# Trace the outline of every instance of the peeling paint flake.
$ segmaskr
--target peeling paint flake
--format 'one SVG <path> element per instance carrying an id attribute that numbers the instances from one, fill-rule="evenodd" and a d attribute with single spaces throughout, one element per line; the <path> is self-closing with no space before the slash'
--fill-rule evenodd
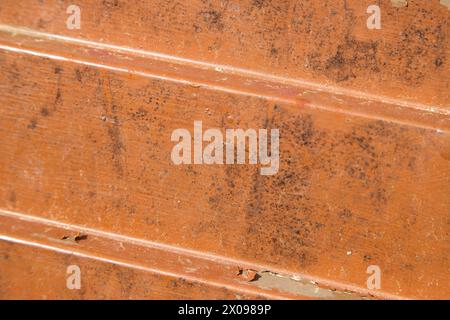
<path id="1" fill-rule="evenodd" d="M 281 275 L 267 271 L 261 271 L 263 272 L 258 272 L 252 283 L 258 287 L 265 290 L 278 290 L 282 292 L 318 299 L 331 299 L 348 300 L 346 299 L 355 300 L 364 299 L 366 298 L 346 291 L 339 291 L 320 287 L 316 282 L 314 282 L 303 280 L 297 277 L 294 278 Z"/>
<path id="2" fill-rule="evenodd" d="M 445 6 L 450 10 L 450 0 L 440 0 L 440 4 L 441 4 Z"/>
<path id="3" fill-rule="evenodd" d="M 391 0 L 391 5 L 398 8 L 404 7 L 408 6 L 408 1 L 406 0 Z"/>

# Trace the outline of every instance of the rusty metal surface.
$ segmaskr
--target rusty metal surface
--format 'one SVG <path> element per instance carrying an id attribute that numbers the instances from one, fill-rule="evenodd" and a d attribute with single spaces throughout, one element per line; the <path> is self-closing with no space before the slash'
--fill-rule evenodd
<path id="1" fill-rule="evenodd" d="M 45 250 L 31 246 L 9 242 L 0 241 L 1 254 L 0 263 L 2 274 L 0 278 L 0 298 L 5 299 L 219 299 L 261 299 L 261 296 L 243 293 L 239 291 L 188 280 L 177 276 L 173 276 L 141 270 L 135 266 L 129 267 L 116 264 L 112 261 L 103 261 L 97 258 L 92 259 L 88 257 L 75 255 L 69 252 L 61 252 L 57 250 Z M 66 286 L 66 267 L 70 264 L 76 264 L 82 266 L 83 280 L 80 290 L 68 290 Z"/>
<path id="2" fill-rule="evenodd" d="M 288 1 L 210 2 L 78 1 L 83 13 L 81 30 L 64 29 L 68 2 L 1 1 L 0 8 L 0 202 L 0 293 L 2 298 L 406 298 L 450 298 L 449 120 L 449 9 L 438 1 L 407 1 L 407 7 L 380 0 L 383 17 L 381 30 L 366 30 L 368 1 Z M 174 166 L 170 159 L 172 147 L 171 134 L 176 128 L 189 128 L 199 119 L 205 128 L 280 128 L 280 169 L 274 176 L 261 176 L 257 165 L 196 165 Z M 65 267 L 73 262 L 87 269 L 82 293 L 65 289 Z M 382 269 L 382 289 L 367 289 L 367 269 L 372 264 Z M 241 278 L 245 269 L 261 276 L 259 282 Z M 88 236 L 83 241 L 69 241 L 78 231 Z M 272 282 L 270 274 L 280 275 L 283 280 Z M 33 284 L 25 293 L 26 281 Z"/>
<path id="3" fill-rule="evenodd" d="M 70 1 L 9 1 L 2 1 L 0 15 L 1 23 L 27 27 L 37 30 L 111 44 L 237 67 L 324 84 L 359 90 L 372 94 L 399 98 L 406 101 L 426 103 L 448 111 L 449 92 L 448 39 L 450 25 L 448 7 L 436 0 L 428 1 L 410 0 L 407 7 L 396 7 L 388 0 L 377 1 L 382 9 L 382 29 L 369 31 L 366 26 L 367 8 L 373 1 L 336 0 L 332 1 L 271 1 L 267 0 L 229 1 L 125 1 L 113 0 L 97 1 L 81 0 L 76 3 L 83 11 L 83 24 L 80 30 L 66 30 L 65 25 L 67 17 L 65 13 Z"/>
<path id="4" fill-rule="evenodd" d="M 119 279 L 122 291 L 112 287 L 112 296 L 95 296 L 100 280 L 93 281 L 83 276 L 83 285 L 94 291 L 91 295 L 82 292 L 80 298 L 146 298 L 160 299 L 165 296 L 155 295 L 151 291 L 166 290 L 169 294 L 171 288 L 175 289 L 172 298 L 268 299 L 319 298 L 334 299 L 360 299 L 361 295 L 337 291 L 333 288 L 322 287 L 312 280 L 301 280 L 290 277 L 290 275 L 265 271 L 262 266 L 246 264 L 240 261 L 163 244 L 82 227 L 76 226 L 2 210 L 0 214 L 2 219 L 1 228 L 1 240 L 6 241 L 1 262 L 3 272 L 0 279 L 3 288 L 18 290 L 20 286 L 15 283 L 23 271 L 19 272 L 13 266 L 17 265 L 16 250 L 25 251 L 28 261 L 21 263 L 25 269 L 36 265 L 39 271 L 30 273 L 23 281 L 27 281 L 28 277 L 43 277 L 40 273 L 45 272 L 44 278 L 50 278 L 46 265 L 46 255 L 65 256 L 53 268 L 59 268 L 59 274 L 64 276 L 65 265 L 78 264 L 89 270 L 91 264 L 118 266 L 118 274 L 123 275 L 124 279 Z M 58 279 L 52 279 L 47 287 L 42 287 L 38 290 L 27 289 L 28 297 L 40 298 L 47 294 L 51 297 L 63 290 L 65 282 Z M 134 273 L 133 268 L 142 274 L 150 274 L 147 278 L 164 278 L 171 279 L 168 284 L 142 284 L 136 289 L 137 279 L 126 279 L 129 273 Z M 197 286 L 204 291 L 211 286 L 212 290 L 204 297 L 195 295 Z M 101 279 L 109 276 L 108 272 L 98 270 L 96 276 Z M 2 298 L 20 298 L 19 294 L 12 296 L 5 290 L 2 294 Z M 79 259 L 89 261 L 87 266 L 83 263 L 79 264 Z M 249 272 L 255 273 L 251 279 L 245 276 Z M 54 293 L 52 287 L 56 284 L 60 288 Z M 30 245 L 29 249 L 15 249 Z M 33 256 L 33 247 L 37 251 Z M 43 253 L 44 257 L 35 257 Z M 189 286 L 194 291 L 190 293 Z"/>

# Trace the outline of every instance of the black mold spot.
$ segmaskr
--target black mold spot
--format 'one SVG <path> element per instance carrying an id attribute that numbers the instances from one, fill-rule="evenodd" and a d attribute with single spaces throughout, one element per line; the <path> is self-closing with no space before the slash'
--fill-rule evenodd
<path id="1" fill-rule="evenodd" d="M 47 117 L 49 115 L 49 111 L 47 107 L 43 107 L 41 110 L 41 115 L 45 117 Z"/>
<path id="2" fill-rule="evenodd" d="M 278 49 L 272 46 L 271 51 L 270 49 L 270 53 L 272 57 L 276 57 L 278 54 Z"/>
<path id="3" fill-rule="evenodd" d="M 58 86 L 55 98 L 55 105 L 59 103 L 61 101 L 62 93 L 61 95 L 61 90 Z"/>
<path id="4" fill-rule="evenodd" d="M 120 6 L 119 5 L 119 1 L 117 0 L 103 0 L 102 4 L 104 4 L 102 5 L 108 8 L 112 8 Z"/>
<path id="5" fill-rule="evenodd" d="M 10 192 L 9 201 L 14 204 L 15 204 L 17 199 L 16 198 L 16 193 L 13 191 Z"/>
<path id="6" fill-rule="evenodd" d="M 28 124 L 27 128 L 34 130 L 37 126 L 37 121 L 34 117 L 33 119 L 31 119 L 29 124 Z"/>
<path id="7" fill-rule="evenodd" d="M 410 264 L 406 263 L 408 264 L 401 264 L 401 268 L 405 270 L 413 271 L 415 269 L 414 265 Z"/>
<path id="8" fill-rule="evenodd" d="M 315 240 L 320 232 L 326 226 L 314 217 L 315 209 L 311 206 L 307 191 L 310 187 L 311 171 L 306 165 L 303 170 L 299 169 L 294 171 L 281 170 L 278 174 L 272 177 L 262 177 L 257 170 L 253 177 L 253 183 L 246 209 L 246 220 L 247 224 L 245 246 L 245 254 L 255 257 L 268 259 L 273 263 L 294 263 L 305 268 L 312 266 L 317 262 L 317 257 L 313 250 Z M 317 139 L 314 125 L 310 116 L 306 115 L 290 119 L 289 124 L 279 119 L 283 112 L 275 112 L 270 119 L 264 119 L 267 128 L 278 127 L 289 145 L 294 144 L 297 149 L 312 148 Z M 302 168 L 301 152 L 296 154 L 292 154 L 292 149 L 282 151 L 284 159 L 291 167 Z"/>
<path id="9" fill-rule="evenodd" d="M 108 134 L 111 140 L 112 156 L 113 163 L 120 177 L 123 173 L 123 170 L 121 158 L 122 151 L 124 150 L 124 146 L 121 140 L 120 129 L 117 124 L 113 124 L 108 127 Z"/>
<path id="10" fill-rule="evenodd" d="M 438 57 L 435 61 L 435 66 L 438 67 L 442 66 L 444 62 L 443 63 L 443 59 L 439 57 L 439 59 Z"/>
<path id="11" fill-rule="evenodd" d="M 80 70 L 78 69 L 76 69 L 75 72 L 75 76 L 77 80 L 77 81 L 81 83 L 82 81 L 82 74 Z"/>
<path id="12" fill-rule="evenodd" d="M 133 120 L 145 120 L 148 114 L 148 111 L 142 107 L 140 107 L 137 112 L 132 113 L 132 116 Z"/>
<path id="13" fill-rule="evenodd" d="M 260 9 L 267 4 L 268 1 L 266 0 L 253 0 L 252 5 L 257 8 Z"/>
<path id="14" fill-rule="evenodd" d="M 385 205 L 387 202 L 386 190 L 383 188 L 378 188 L 378 189 L 371 193 L 370 195 L 373 200 L 379 205 L 381 204 Z"/>
<path id="15" fill-rule="evenodd" d="M 324 71 L 327 75 L 333 78 L 338 82 L 349 80 L 351 78 L 356 78 L 358 73 L 364 71 L 369 70 L 373 72 L 379 72 L 380 70 L 378 64 L 377 57 L 378 43 L 374 41 L 367 42 L 355 40 L 349 37 L 347 37 L 344 44 L 338 46 L 336 54 L 325 62 Z"/>
<path id="16" fill-rule="evenodd" d="M 201 11 L 199 14 L 203 21 L 206 25 L 209 30 L 216 30 L 220 31 L 222 30 L 224 26 L 222 22 L 222 16 L 220 12 L 213 10 L 210 10 L 206 11 Z"/>
<path id="17" fill-rule="evenodd" d="M 293 63 L 303 66 L 306 55 L 306 67 L 317 73 L 322 74 L 336 82 L 352 81 L 361 77 L 369 77 L 374 73 L 381 73 L 385 76 L 378 79 L 389 78 L 397 79 L 409 86 L 420 86 L 432 73 L 431 67 L 439 68 L 445 62 L 447 38 L 446 28 L 442 19 L 433 19 L 436 15 L 435 10 L 422 7 L 413 7 L 408 14 L 410 19 L 415 22 L 406 26 L 396 38 L 389 41 L 363 41 L 355 39 L 353 20 L 358 19 L 356 14 L 344 4 L 345 14 L 344 25 L 337 30 L 333 25 L 339 22 L 331 14 L 329 23 L 321 23 L 319 29 L 313 22 L 317 13 L 315 8 L 300 3 L 294 6 L 294 10 L 300 18 L 293 18 L 291 22 L 292 29 L 297 33 L 304 34 L 314 34 L 314 38 L 309 39 L 313 42 L 312 48 L 335 48 L 334 53 L 330 56 L 328 51 L 315 49 L 305 53 L 301 49 L 297 55 L 295 47 L 287 49 L 292 51 L 291 58 Z M 398 18 L 398 14 L 406 15 L 405 11 L 386 9 L 385 13 L 393 20 Z M 341 39 L 337 45 L 330 38 L 330 32 L 337 39 Z"/>
<path id="18" fill-rule="evenodd" d="M 202 28 L 196 24 L 193 24 L 194 30 L 196 33 L 200 33 L 202 30 Z"/>
<path id="19" fill-rule="evenodd" d="M 338 213 L 338 215 L 342 220 L 347 221 L 351 220 L 351 219 L 353 215 L 351 211 L 352 210 L 350 210 L 346 208 L 347 209 L 344 209 Z"/>
<path id="20" fill-rule="evenodd" d="M 425 10 L 417 15 L 417 22 L 404 29 L 400 36 L 400 40 L 397 45 L 388 47 L 390 62 L 396 64 L 395 68 L 399 71 L 395 75 L 411 85 L 420 85 L 425 79 L 430 64 L 434 63 L 435 67 L 439 67 L 444 63 L 441 57 L 445 56 L 445 51 L 446 35 L 441 25 L 437 25 L 432 23 L 425 23 L 425 18 L 434 14 Z M 430 57 L 437 57 L 434 60 Z"/>
<path id="21" fill-rule="evenodd" d="M 355 230 L 347 231 L 349 221 L 358 222 L 362 236 L 369 237 L 376 232 L 367 223 L 367 219 L 357 212 L 352 202 L 344 198 L 340 208 L 329 206 L 318 195 L 327 192 L 330 183 L 334 184 L 333 194 L 342 189 L 343 194 L 350 194 L 358 190 L 361 194 L 361 200 L 375 214 L 383 214 L 390 200 L 389 179 L 396 179 L 397 171 L 416 170 L 412 155 L 417 154 L 417 147 L 407 128 L 377 120 L 345 125 L 346 129 L 339 130 L 318 126 L 313 116 L 309 114 L 287 115 L 282 112 L 274 112 L 271 119 L 264 119 L 270 126 L 279 128 L 284 138 L 280 145 L 281 160 L 280 171 L 275 176 L 265 177 L 256 172 L 253 177 L 253 185 L 248 187 L 249 196 L 245 210 L 246 229 L 244 233 L 245 247 L 238 249 L 247 256 L 266 259 L 275 264 L 295 264 L 307 269 L 312 268 L 317 261 L 320 248 L 316 244 L 326 238 L 328 244 L 337 248 L 344 245 L 340 237 L 344 234 L 344 241 L 351 241 L 350 234 L 354 234 Z M 226 192 L 226 187 L 220 194 Z"/>
<path id="22" fill-rule="evenodd" d="M 40 18 L 41 19 L 39 19 L 37 24 L 39 29 L 44 29 L 46 27 L 47 23 L 47 22 Z"/>
<path id="23" fill-rule="evenodd" d="M 363 257 L 364 261 L 367 262 L 372 260 L 372 256 L 369 254 L 365 254 Z"/>

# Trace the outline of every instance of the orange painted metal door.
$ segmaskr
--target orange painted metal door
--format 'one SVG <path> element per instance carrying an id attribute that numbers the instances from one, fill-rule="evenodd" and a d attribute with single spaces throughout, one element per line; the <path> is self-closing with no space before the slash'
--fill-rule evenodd
<path id="1" fill-rule="evenodd" d="M 0 297 L 33 299 L 158 298 L 255 299 L 276 298 L 311 299 L 409 298 L 450 299 L 449 117 L 450 113 L 450 5 L 449 1 L 329 0 L 162 1 L 114 0 L 0 1 Z M 227 154 L 230 130 L 247 134 L 244 147 Z"/>

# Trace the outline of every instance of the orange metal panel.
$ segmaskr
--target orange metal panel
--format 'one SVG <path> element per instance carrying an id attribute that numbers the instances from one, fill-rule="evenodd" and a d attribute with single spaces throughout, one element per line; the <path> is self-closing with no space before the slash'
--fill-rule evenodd
<path id="1" fill-rule="evenodd" d="M 444 1 L 379 1 L 382 17 L 380 30 L 369 30 L 366 25 L 368 1 L 303 1 L 158 2 L 144 1 L 78 1 L 82 24 L 79 30 L 66 29 L 68 1 L 2 1 L 0 7 L 0 235 L 1 242 L 0 291 L 2 298 L 263 298 L 392 298 L 449 299 L 450 285 L 449 126 L 449 11 Z M 181 127 L 193 132 L 195 121 L 202 121 L 203 129 L 280 129 L 280 166 L 275 175 L 260 175 L 260 165 L 244 164 L 202 165 L 173 165 L 171 133 Z M 66 267 L 77 263 L 83 273 L 82 292 L 66 289 Z M 382 288 L 368 288 L 369 266 L 381 269 Z"/>

